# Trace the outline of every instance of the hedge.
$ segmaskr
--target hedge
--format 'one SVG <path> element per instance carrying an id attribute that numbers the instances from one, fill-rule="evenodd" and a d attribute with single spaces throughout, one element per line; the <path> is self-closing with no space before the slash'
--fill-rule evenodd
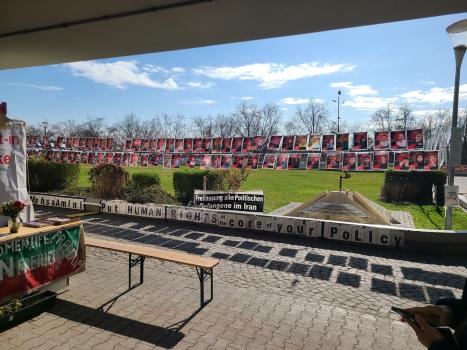
<path id="1" fill-rule="evenodd" d="M 59 191 L 77 185 L 79 174 L 79 164 L 62 163 L 54 162 L 50 162 L 43 159 L 30 159 L 27 163 L 28 178 L 29 190 L 33 192 L 44 192 Z"/>
<path id="2" fill-rule="evenodd" d="M 140 189 L 153 186 L 156 185 L 160 186 L 160 177 L 158 174 L 152 173 L 133 173 L 131 177 L 133 187 L 136 189 Z"/>
<path id="3" fill-rule="evenodd" d="M 385 179 L 381 194 L 381 199 L 386 202 L 409 202 L 417 204 L 433 204 L 432 187 L 433 185 L 437 186 L 436 202 L 438 206 L 444 206 L 444 187 L 447 177 L 447 173 L 443 171 L 429 171 L 425 172 L 419 171 L 411 171 L 407 172 L 388 170 L 385 174 Z"/>
<path id="4" fill-rule="evenodd" d="M 89 176 L 91 184 L 90 191 L 94 197 L 104 199 L 114 199 L 120 197 L 128 183 L 128 173 L 122 167 L 111 164 L 104 164 L 95 166 L 90 169 Z"/>
<path id="5" fill-rule="evenodd" d="M 195 189 L 203 189 L 203 180 L 204 176 L 207 176 L 207 189 L 210 190 L 214 189 L 219 180 L 218 179 L 218 174 L 213 171 L 203 171 L 195 173 L 181 172 L 175 172 L 173 175 L 173 183 L 175 195 L 177 199 L 185 205 L 189 203 L 193 198 Z"/>

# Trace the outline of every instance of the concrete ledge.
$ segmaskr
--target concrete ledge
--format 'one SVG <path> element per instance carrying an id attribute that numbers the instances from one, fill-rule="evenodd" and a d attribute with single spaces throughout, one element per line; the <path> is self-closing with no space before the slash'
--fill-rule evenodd
<path id="1" fill-rule="evenodd" d="M 379 225 L 368 225 L 328 220 L 321 220 L 275 215 L 249 213 L 168 205 L 144 204 L 134 204 L 121 200 L 100 200 L 101 212 L 118 215 L 127 215 L 162 220 L 188 222 L 194 224 L 211 225 L 253 231 L 262 232 L 266 235 L 270 232 L 287 235 L 303 236 L 307 239 L 326 239 L 339 241 L 349 244 L 358 244 L 378 246 L 383 248 L 402 249 L 417 252 L 425 252 L 439 254 L 456 254 L 465 255 L 467 248 L 467 233 L 463 231 L 455 232 L 455 231 L 412 229 L 400 227 Z M 83 210 L 84 203 L 93 203 L 93 208 L 96 200 L 59 196 L 36 194 L 31 195 L 34 204 L 72 209 Z"/>

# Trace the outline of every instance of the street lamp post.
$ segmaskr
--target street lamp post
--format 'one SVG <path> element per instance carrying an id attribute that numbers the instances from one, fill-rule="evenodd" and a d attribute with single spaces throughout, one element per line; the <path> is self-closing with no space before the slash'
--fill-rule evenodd
<path id="1" fill-rule="evenodd" d="M 338 94 L 337 101 L 336 100 L 332 100 L 332 101 L 337 103 L 337 133 L 341 132 L 340 131 L 340 100 L 341 90 L 338 90 Z"/>
<path id="2" fill-rule="evenodd" d="M 457 128 L 458 112 L 459 89 L 460 81 L 460 72 L 463 59 L 467 46 L 467 19 L 464 19 L 449 26 L 446 30 L 453 45 L 454 49 L 456 64 L 455 78 L 453 102 L 452 114 L 451 135 L 449 148 L 448 167 L 448 186 L 454 186 L 454 165 L 453 161 L 454 137 Z M 452 206 L 447 206 L 446 211 L 445 229 L 451 229 L 452 225 Z"/>
<path id="3" fill-rule="evenodd" d="M 42 124 L 44 128 L 44 136 L 48 135 L 46 134 L 47 132 L 48 123 L 47 121 L 43 121 Z"/>

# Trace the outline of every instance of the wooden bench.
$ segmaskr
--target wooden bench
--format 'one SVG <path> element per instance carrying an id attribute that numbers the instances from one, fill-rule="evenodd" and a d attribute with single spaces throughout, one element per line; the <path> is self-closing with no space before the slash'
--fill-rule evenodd
<path id="1" fill-rule="evenodd" d="M 200 306 L 201 308 L 213 299 L 213 269 L 219 262 L 219 260 L 190 254 L 177 252 L 145 246 L 138 244 L 93 238 L 89 237 L 85 237 L 85 242 L 86 246 L 115 251 L 129 254 L 128 268 L 129 278 L 129 291 L 144 282 L 144 262 L 145 258 L 152 258 L 164 261 L 172 262 L 192 267 L 195 267 L 200 283 Z M 131 285 L 131 269 L 140 264 L 140 284 Z M 210 278 L 211 295 L 208 301 L 204 301 L 204 283 L 207 278 Z M 138 256 L 133 259 L 133 255 Z"/>

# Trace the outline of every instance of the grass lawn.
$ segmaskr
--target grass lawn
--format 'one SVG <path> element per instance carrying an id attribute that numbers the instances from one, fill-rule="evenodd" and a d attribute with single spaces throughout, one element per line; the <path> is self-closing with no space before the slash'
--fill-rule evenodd
<path id="1" fill-rule="evenodd" d="M 246 182 L 242 185 L 241 190 L 263 190 L 265 197 L 265 212 L 269 212 L 292 202 L 303 202 L 311 199 L 322 191 L 338 189 L 340 171 L 287 171 L 257 170 L 252 172 Z M 417 228 L 440 229 L 444 228 L 444 209 L 439 214 L 433 206 L 403 205 L 397 205 L 382 202 L 379 198 L 380 191 L 384 178 L 384 173 L 352 173 L 350 179 L 344 180 L 343 188 L 359 192 L 386 208 L 392 210 L 404 210 L 411 213 Z M 174 194 L 172 176 L 175 171 L 197 172 L 197 169 L 187 169 L 183 167 L 179 169 L 164 169 L 160 167 L 143 168 L 135 167 L 128 167 L 127 170 L 130 174 L 138 172 L 146 172 L 159 173 L 163 189 L 170 193 Z M 453 229 L 460 230 L 467 230 L 467 214 L 460 209 L 454 209 L 453 214 Z M 80 170 L 79 187 L 89 187 L 88 175 L 89 166 L 81 165 Z"/>

